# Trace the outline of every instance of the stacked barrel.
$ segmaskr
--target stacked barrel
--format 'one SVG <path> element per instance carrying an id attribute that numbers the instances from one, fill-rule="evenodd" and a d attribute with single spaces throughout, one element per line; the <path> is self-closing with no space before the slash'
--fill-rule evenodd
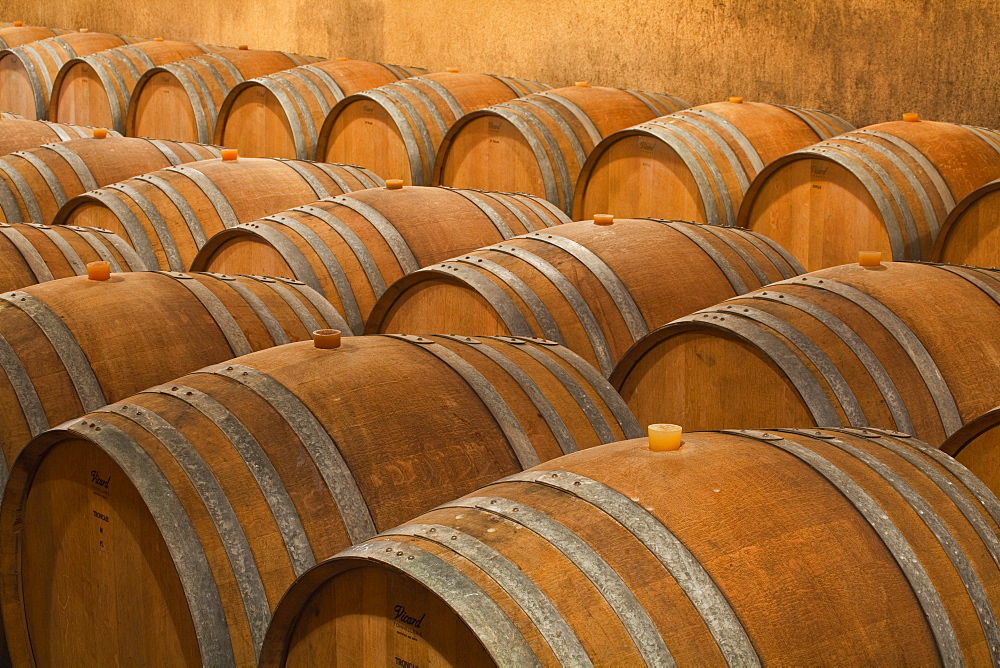
<path id="1" fill-rule="evenodd" d="M 1000 665 L 1000 268 L 1000 132 L 907 117 L 858 129 L 834 113 L 732 98 L 694 106 L 668 93 L 578 83 L 561 87 L 510 76 L 18 25 L 0 28 L 0 381 L 0 615 L 13 665 L 470 665 L 885 664 Z"/>

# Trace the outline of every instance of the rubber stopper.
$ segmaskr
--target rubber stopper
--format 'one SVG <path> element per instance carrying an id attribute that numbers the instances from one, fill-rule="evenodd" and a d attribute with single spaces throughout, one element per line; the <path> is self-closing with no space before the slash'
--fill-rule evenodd
<path id="1" fill-rule="evenodd" d="M 338 57 L 334 60 L 341 62 L 349 60 L 347 57 Z"/>
<path id="2" fill-rule="evenodd" d="M 89 28 L 79 28 L 79 32 L 82 33 L 87 33 L 89 32 Z"/>
<path id="3" fill-rule="evenodd" d="M 449 68 L 445 68 L 445 72 L 452 73 L 457 73 L 460 71 L 459 68 L 455 67 L 447 67 Z"/>
<path id="4" fill-rule="evenodd" d="M 385 188 L 389 190 L 398 190 L 402 189 L 404 185 L 404 181 L 400 179 L 389 179 L 385 181 Z"/>
<path id="5" fill-rule="evenodd" d="M 589 82 L 585 81 L 578 81 L 574 83 L 575 87 L 589 87 Z"/>
<path id="6" fill-rule="evenodd" d="M 903 121 L 908 122 L 920 122 L 919 114 L 914 112 L 910 112 L 908 113 L 904 113 L 902 117 Z"/>
<path id="7" fill-rule="evenodd" d="M 87 275 L 90 280 L 99 281 L 105 281 L 109 280 L 111 275 L 110 268 L 110 262 L 106 261 L 96 261 L 86 263 Z"/>
<path id="8" fill-rule="evenodd" d="M 238 157 L 238 149 L 221 149 L 221 157 L 222 161 L 237 161 Z"/>
<path id="9" fill-rule="evenodd" d="M 332 329 L 324 329 L 322 330 L 317 330 L 313 332 L 313 341 L 316 348 L 321 349 L 335 349 L 340 347 L 342 338 L 340 330 Z"/>
<path id="10" fill-rule="evenodd" d="M 858 262 L 861 267 L 877 267 L 881 266 L 882 258 L 882 251 L 860 251 Z"/>
<path id="11" fill-rule="evenodd" d="M 14 21 L 13 23 L 13 27 L 22 27 L 24 26 L 24 22 L 22 21 Z"/>
<path id="12" fill-rule="evenodd" d="M 674 424 L 652 424 L 647 427 L 648 442 L 650 450 L 657 452 L 664 452 L 677 450 L 681 447 L 683 430 L 681 426 Z"/>
<path id="13" fill-rule="evenodd" d="M 611 214 L 594 214 L 593 220 L 596 225 L 600 225 L 604 226 L 614 224 L 614 216 Z"/>
<path id="14" fill-rule="evenodd" d="M 160 37 L 156 37 L 151 41 L 162 42 L 164 41 L 164 38 Z"/>
<path id="15" fill-rule="evenodd" d="M 729 100 L 730 103 L 739 104 L 743 103 L 743 98 L 741 97 L 730 97 Z"/>
<path id="16" fill-rule="evenodd" d="M 249 46 L 247 45 L 239 45 L 238 48 L 238 50 L 249 50 Z"/>
<path id="17" fill-rule="evenodd" d="M 93 137 L 96 139 L 102 139 L 107 138 L 108 134 L 108 130 L 104 128 L 93 128 Z"/>

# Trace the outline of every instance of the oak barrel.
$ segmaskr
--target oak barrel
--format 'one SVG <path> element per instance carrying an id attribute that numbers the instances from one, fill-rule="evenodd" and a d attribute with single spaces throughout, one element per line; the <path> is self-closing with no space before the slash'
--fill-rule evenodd
<path id="1" fill-rule="evenodd" d="M 39 26 L 7 25 L 0 22 L 0 50 L 11 48 L 32 42 L 57 36 L 68 33 L 68 30 Z"/>
<path id="2" fill-rule="evenodd" d="M 997 405 L 1000 388 L 1000 271 L 977 268 L 890 261 L 871 268 L 853 264 L 827 269 L 777 283 L 679 319 L 650 333 L 624 356 L 611 379 L 642 422 L 676 422 L 697 429 L 746 428 L 764 423 L 783 427 L 875 426 L 905 432 L 937 446 L 967 423 Z M 985 481 L 1000 490 L 1000 478 Z"/>
<path id="3" fill-rule="evenodd" d="M 125 133 L 125 115 L 133 90 L 142 74 L 155 67 L 204 54 L 223 50 L 223 47 L 161 39 L 135 43 L 106 50 L 67 61 L 55 77 L 48 109 L 48 118 L 54 121 L 78 123 L 112 128 Z"/>
<path id="4" fill-rule="evenodd" d="M 187 269 L 199 250 L 211 236 L 222 230 L 331 195 L 382 185 L 381 179 L 358 167 L 282 159 L 240 158 L 236 160 L 207 160 L 169 167 L 88 192 L 70 200 L 60 210 L 52 223 L 100 227 L 112 230 L 127 240 L 149 266 L 178 271 Z"/>
<path id="5" fill-rule="evenodd" d="M 213 666 L 254 664 L 273 608 L 293 580 L 317 562 L 460 494 L 565 453 L 634 435 L 639 428 L 608 384 L 580 358 L 554 343 L 532 340 L 436 337 L 352 337 L 330 350 L 302 342 L 235 359 L 160 385 L 61 426 L 33 441 L 14 467 L 0 521 L 5 537 L 20 525 L 21 541 L 2 540 L 0 579 L 9 644 L 15 663 L 97 665 L 116 660 L 129 665 L 162 665 L 167 662 Z M 94 628 L 108 629 L 99 643 L 92 642 Z M 86 577 L 66 577 L 85 568 Z"/>
<path id="6" fill-rule="evenodd" d="M 788 154 L 770 163 L 751 183 L 738 213 L 738 224 L 777 240 L 811 271 L 853 261 L 861 250 L 879 250 L 896 260 L 929 260 L 939 229 L 954 205 L 979 186 L 1000 177 L 1000 132 L 956 124 L 918 120 L 890 122 L 869 126 Z"/>
<path id="7" fill-rule="evenodd" d="M 1000 501 L 961 465 L 916 439 L 873 430 L 750 430 L 739 432 L 686 434 L 679 451 L 653 452 L 644 438 L 588 449 L 508 477 L 348 549 L 308 571 L 283 598 L 273 618 L 259 665 L 469 666 L 806 665 L 996 665 L 1000 657 L 996 617 L 1000 610 Z"/>
<path id="8" fill-rule="evenodd" d="M 568 212 L 572 209 L 573 193 L 580 171 L 591 152 L 608 134 L 691 106 L 686 102 L 673 96 L 642 91 L 590 86 L 581 82 L 575 86 L 540 92 L 467 114 L 451 127 L 441 143 L 434 168 L 433 184 L 457 187 L 522 192 L 542 197 Z M 608 212 L 627 217 L 610 208 L 597 213 Z"/>
<path id="9" fill-rule="evenodd" d="M 950 213 L 941 228 L 934 246 L 931 259 L 936 262 L 988 267 L 1000 267 L 1000 178 L 977 188 L 960 201 Z"/>
<path id="10" fill-rule="evenodd" d="M 402 179 L 408 185 L 431 185 L 433 165 L 440 142 L 457 120 L 470 112 L 548 88 L 545 84 L 495 75 L 451 72 L 440 72 L 407 79 L 346 97 L 333 107 L 320 129 L 316 155 L 320 161 L 360 163 L 386 179 Z"/>
<path id="11" fill-rule="evenodd" d="M 219 109 L 230 90 L 242 81 L 321 60 L 317 57 L 274 51 L 249 50 L 240 48 L 191 58 L 158 66 L 146 71 L 135 84 L 126 114 L 125 129 L 128 136 L 141 136 L 207 143 L 211 143 Z"/>
<path id="12" fill-rule="evenodd" d="M 356 334 L 360 334 L 375 302 L 396 279 L 421 268 L 521 234 L 568 222 L 569 218 L 543 200 L 524 195 L 414 186 L 403 187 L 397 181 L 388 188 L 366 190 L 316 202 L 220 232 L 209 240 L 190 265 L 193 270 L 229 273 L 259 273 L 276 276 L 293 276 L 321 292 L 341 311 Z"/>
<path id="13" fill-rule="evenodd" d="M 220 157 L 218 147 L 198 144 L 120 137 L 111 138 L 84 138 L 55 143 L 47 143 L 35 148 L 19 151 L 0 157 L 0 218 L 4 222 L 32 222 L 46 224 L 51 222 L 62 205 L 75 196 L 135 176 L 175 165 Z"/>
<path id="14" fill-rule="evenodd" d="M 7 114 L 0 114 L 0 155 L 6 155 L 16 151 L 34 148 L 48 143 L 65 141 L 92 136 L 94 128 L 85 126 L 81 126 L 26 119 Z M 108 136 L 120 136 L 118 132 L 110 131 Z"/>
<path id="15" fill-rule="evenodd" d="M 331 108 L 345 96 L 427 72 L 423 68 L 407 67 L 360 60 L 336 59 L 297 67 L 245 81 L 233 88 L 226 97 L 219 111 L 214 133 L 215 142 L 237 149 L 249 157 L 275 157 L 311 159 L 315 156 L 318 132 Z"/>
<path id="16" fill-rule="evenodd" d="M 596 213 L 613 212 L 620 217 L 644 217 L 677 218 L 695 222 L 733 226 L 744 194 L 758 172 L 775 159 L 794 151 L 854 129 L 849 123 L 831 114 L 814 110 L 730 98 L 729 102 L 712 103 L 690 108 L 609 134 L 590 154 L 582 168 L 576 186 L 573 209 L 574 220 L 584 219 Z"/>
<path id="17" fill-rule="evenodd" d="M 744 230 L 659 220 L 624 219 L 608 224 L 577 222 L 520 236 L 423 269 L 394 282 L 376 304 L 365 327 L 368 333 L 442 331 L 465 334 L 509 334 L 519 336 L 540 336 L 561 342 L 595 365 L 607 376 L 628 348 L 652 329 L 708 305 L 800 273 L 801 266 L 772 241 Z"/>
<path id="18" fill-rule="evenodd" d="M 105 33 L 73 32 L 0 51 L 0 109 L 15 112 L 29 119 L 45 119 L 53 81 L 63 64 L 74 58 L 137 41 L 133 38 Z"/>

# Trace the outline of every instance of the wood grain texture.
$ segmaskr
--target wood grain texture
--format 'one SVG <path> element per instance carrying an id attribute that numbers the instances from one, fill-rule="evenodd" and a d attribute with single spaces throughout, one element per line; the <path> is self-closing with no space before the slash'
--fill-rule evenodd
<path id="1" fill-rule="evenodd" d="M 93 127 L 88 127 L 54 123 L 43 121 L 27 119 L 22 117 L 0 116 L 0 155 L 6 155 L 15 151 L 35 148 L 47 143 L 64 141 L 92 136 Z M 121 136 L 112 130 L 110 136 Z"/>
<path id="2" fill-rule="evenodd" d="M 35 41 L 63 34 L 69 31 L 63 29 L 43 27 L 39 26 L 13 26 L 1 27 L 5 24 L 0 24 L 0 49 L 4 49 L 11 48 Z"/>
<path id="3" fill-rule="evenodd" d="M 958 203 L 950 213 L 942 226 L 930 258 L 935 262 L 1000 268 L 1000 179 L 977 188 Z"/>

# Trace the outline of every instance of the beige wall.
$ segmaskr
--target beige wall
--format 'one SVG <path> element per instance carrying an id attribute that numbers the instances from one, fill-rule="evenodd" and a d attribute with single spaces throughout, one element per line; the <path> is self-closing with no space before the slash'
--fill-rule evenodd
<path id="1" fill-rule="evenodd" d="M 898 118 L 903 111 L 917 111 L 925 118 L 998 127 L 1000 123 L 1000 2 L 993 0 L 633 0 L 627 3 L 597 0 L 333 0 L 4 0 L 0 20 L 21 20 L 61 27 L 86 26 L 94 30 L 287 50 L 320 55 L 340 55 L 440 69 L 451 66 L 565 84 L 584 79 L 593 83 L 669 92 L 697 104 L 737 95 L 750 99 L 818 108 L 837 113 L 858 126 Z"/>

